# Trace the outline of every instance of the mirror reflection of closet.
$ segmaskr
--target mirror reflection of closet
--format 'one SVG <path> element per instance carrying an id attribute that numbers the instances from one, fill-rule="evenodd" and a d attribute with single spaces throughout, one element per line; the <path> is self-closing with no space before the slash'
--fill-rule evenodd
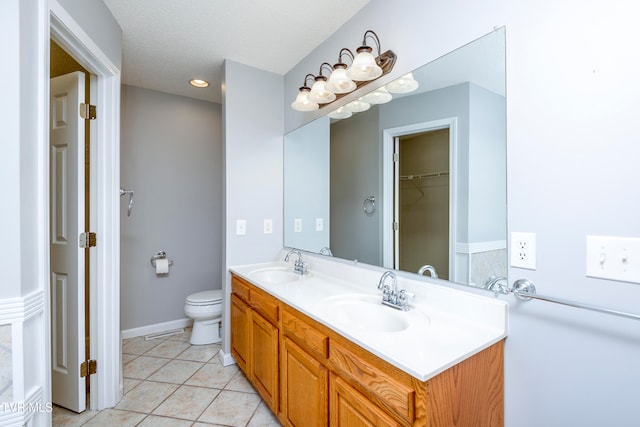
<path id="1" fill-rule="evenodd" d="M 394 143 L 397 155 L 394 169 L 395 181 L 394 203 L 395 207 L 395 243 L 394 268 L 399 270 L 417 272 L 423 265 L 428 264 L 434 267 L 439 277 L 446 280 L 449 275 L 449 163 L 449 128 L 441 129 L 396 137 Z"/>

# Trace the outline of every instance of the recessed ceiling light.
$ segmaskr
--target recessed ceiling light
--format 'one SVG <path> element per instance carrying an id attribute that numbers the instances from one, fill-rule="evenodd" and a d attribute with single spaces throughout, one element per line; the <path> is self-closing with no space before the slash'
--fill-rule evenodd
<path id="1" fill-rule="evenodd" d="M 193 86 L 196 87 L 200 88 L 204 88 L 209 86 L 209 84 L 207 81 L 200 79 L 191 79 L 189 83 Z"/>

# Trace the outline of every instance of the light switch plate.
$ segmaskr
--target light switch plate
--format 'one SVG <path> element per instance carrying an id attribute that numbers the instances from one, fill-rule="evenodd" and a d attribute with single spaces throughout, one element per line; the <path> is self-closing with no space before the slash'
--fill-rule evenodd
<path id="1" fill-rule="evenodd" d="M 640 283 L 640 238 L 615 237 L 607 236 L 586 236 L 586 275 L 591 277 L 636 283 Z"/>
<path id="2" fill-rule="evenodd" d="M 242 219 L 238 219 L 236 222 L 236 235 L 246 235 L 246 220 Z"/>

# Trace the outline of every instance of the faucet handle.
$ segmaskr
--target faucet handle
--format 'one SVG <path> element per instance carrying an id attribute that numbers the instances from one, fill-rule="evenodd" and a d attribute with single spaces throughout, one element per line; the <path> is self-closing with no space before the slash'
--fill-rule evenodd
<path id="1" fill-rule="evenodd" d="M 410 292 L 408 292 L 404 289 L 401 289 L 398 294 L 398 305 L 400 305 L 403 311 L 408 311 L 409 309 L 409 300 L 411 299 L 415 299 L 415 294 Z"/>

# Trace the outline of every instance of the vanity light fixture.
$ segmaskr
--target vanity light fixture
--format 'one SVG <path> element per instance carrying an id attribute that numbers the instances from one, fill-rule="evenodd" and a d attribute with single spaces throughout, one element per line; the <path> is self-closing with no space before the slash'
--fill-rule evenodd
<path id="1" fill-rule="evenodd" d="M 363 101 L 361 97 L 349 103 L 344 106 L 345 108 L 353 113 L 363 112 L 368 110 L 370 108 L 370 104 L 366 102 Z"/>
<path id="2" fill-rule="evenodd" d="M 332 71 L 333 69 L 330 64 L 326 63 L 321 63 L 319 75 L 315 77 L 315 81 L 308 96 L 308 99 L 319 104 L 323 104 L 331 102 L 335 100 L 336 96 L 333 91 L 327 90 L 327 78 L 322 75 L 323 66 L 327 66 Z"/>
<path id="3" fill-rule="evenodd" d="M 207 81 L 200 79 L 192 79 L 188 82 L 193 86 L 199 88 L 205 88 L 209 86 L 209 84 Z"/>
<path id="4" fill-rule="evenodd" d="M 381 53 L 380 48 L 380 41 L 376 33 L 371 30 L 367 30 L 363 37 L 362 45 L 356 50 L 357 56 L 348 48 L 342 48 L 339 53 L 338 62 L 332 67 L 326 61 L 320 65 L 320 72 L 318 76 L 307 74 L 304 84 L 300 89 L 295 101 L 291 105 L 293 109 L 300 111 L 312 111 L 320 108 L 321 103 L 323 107 L 345 95 L 392 71 L 397 57 L 391 50 Z M 366 44 L 368 39 L 374 40 L 378 56 L 374 58 L 372 53 L 373 49 Z M 351 57 L 351 65 L 350 69 L 343 61 L 344 54 Z M 322 73 L 324 67 L 330 67 L 332 71 L 328 79 Z M 310 75 L 315 81 L 312 88 L 307 87 L 307 80 Z M 387 95 L 378 94 L 378 103 L 387 102 L 382 99 L 388 99 Z"/>
<path id="5" fill-rule="evenodd" d="M 311 90 L 307 85 L 307 80 L 310 78 L 308 77 L 315 78 L 315 76 L 311 74 L 306 74 L 304 81 L 303 86 L 299 88 L 299 92 L 295 100 L 291 105 L 292 108 L 299 111 L 313 111 L 318 109 L 319 107 L 318 103 L 315 102 L 308 99 L 309 94 Z"/>
<path id="6" fill-rule="evenodd" d="M 367 81 L 372 80 L 381 76 L 383 72 L 381 67 L 378 64 L 376 58 L 373 57 L 372 53 L 372 48 L 366 45 L 368 37 L 375 41 L 379 57 L 381 53 L 379 39 L 375 31 L 367 30 L 364 35 L 362 45 L 356 51 L 357 55 L 356 55 L 351 67 L 346 74 L 353 80 L 358 81 Z"/>
<path id="7" fill-rule="evenodd" d="M 391 82 L 386 87 L 389 92 L 398 94 L 407 93 L 414 91 L 418 88 L 419 84 L 413 77 L 411 72 Z"/>

